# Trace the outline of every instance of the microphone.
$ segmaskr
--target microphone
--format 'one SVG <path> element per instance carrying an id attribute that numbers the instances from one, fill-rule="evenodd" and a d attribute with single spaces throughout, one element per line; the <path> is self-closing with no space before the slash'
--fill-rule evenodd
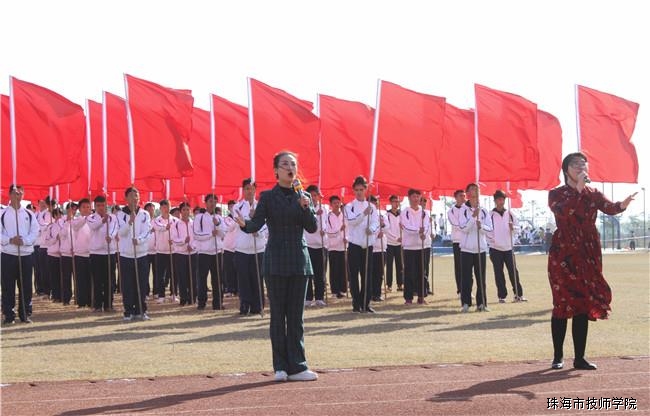
<path id="1" fill-rule="evenodd" d="M 584 179 L 584 183 L 586 184 L 591 183 L 591 179 L 587 176 L 585 176 Z"/>
<path id="2" fill-rule="evenodd" d="M 292 187 L 296 193 L 302 194 L 303 190 L 303 187 L 301 181 L 297 178 L 295 178 L 292 183 Z"/>

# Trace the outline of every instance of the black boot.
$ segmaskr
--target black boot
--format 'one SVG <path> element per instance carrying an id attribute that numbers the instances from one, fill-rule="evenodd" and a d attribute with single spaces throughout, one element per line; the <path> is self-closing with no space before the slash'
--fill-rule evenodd
<path id="1" fill-rule="evenodd" d="M 572 332 L 575 356 L 573 365 L 575 369 L 588 370 L 594 370 L 598 367 L 596 365 L 588 362 L 584 357 L 586 346 L 586 342 L 588 331 L 588 322 L 587 315 L 581 315 L 573 316 L 572 327 Z"/>
<path id="2" fill-rule="evenodd" d="M 551 322 L 552 337 L 554 350 L 554 357 L 551 369 L 563 369 L 563 345 L 565 337 L 567 325 L 567 319 L 556 318 L 552 317 Z"/>

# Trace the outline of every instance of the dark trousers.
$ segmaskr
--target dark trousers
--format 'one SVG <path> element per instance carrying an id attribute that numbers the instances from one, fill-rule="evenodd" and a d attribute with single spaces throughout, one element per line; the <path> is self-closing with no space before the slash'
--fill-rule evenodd
<path id="1" fill-rule="evenodd" d="M 345 259 L 345 251 L 328 251 L 329 263 L 329 269 L 330 289 L 332 294 L 345 294 L 347 291 L 347 284 L 345 266 L 346 268 Z"/>
<path id="2" fill-rule="evenodd" d="M 90 262 L 88 257 L 74 256 L 76 274 L 75 291 L 76 302 L 79 307 L 91 307 L 91 294 L 92 286 L 90 270 Z"/>
<path id="3" fill-rule="evenodd" d="M 170 283 L 172 274 L 172 255 L 168 254 L 158 253 L 156 255 L 156 263 L 154 279 L 154 293 L 158 295 L 159 298 L 165 298 L 166 288 L 169 283 Z M 175 295 L 176 293 L 177 283 L 174 275 L 174 285 L 170 285 L 170 294 Z"/>
<path id="4" fill-rule="evenodd" d="M 144 290 L 148 276 L 149 266 L 147 256 L 136 258 L 132 258 L 120 256 L 120 261 L 122 269 L 122 292 L 124 311 L 124 316 L 139 315 L 147 311 L 146 298 Z"/>
<path id="5" fill-rule="evenodd" d="M 477 283 L 476 300 L 477 307 L 483 305 L 487 306 L 487 297 L 485 292 L 486 278 L 486 254 L 483 252 L 479 254 L 463 252 L 461 254 L 463 277 L 462 275 L 461 290 L 461 304 L 472 305 L 471 298 L 472 287 L 473 285 L 472 273 L 473 271 Z"/>
<path id="6" fill-rule="evenodd" d="M 51 295 L 51 299 L 57 301 L 61 301 L 61 288 L 63 283 L 62 270 L 61 258 L 48 255 L 47 259 L 50 281 Z"/>
<path id="7" fill-rule="evenodd" d="M 304 322 L 303 318 L 304 310 L 304 301 L 306 294 L 307 279 L 304 275 L 282 276 L 273 275 L 266 278 L 270 305 L 270 333 L 274 371 L 285 371 L 290 375 L 299 373 L 307 369 L 304 346 Z"/>
<path id="8" fill-rule="evenodd" d="M 404 250 L 404 267 L 405 265 L 403 296 L 405 300 L 410 301 L 413 299 L 414 294 L 417 294 L 419 298 L 423 300 L 425 296 L 425 291 L 424 280 L 425 274 L 423 268 L 423 262 L 424 250 Z"/>
<path id="9" fill-rule="evenodd" d="M 65 305 L 69 304 L 72 296 L 72 286 L 73 272 L 72 257 L 62 256 L 60 258 L 61 263 L 63 290 L 63 298 L 62 300 Z"/>
<path id="10" fill-rule="evenodd" d="M 173 258 L 175 273 L 175 277 L 177 281 L 179 297 L 181 305 L 192 304 L 196 301 L 197 294 L 196 277 L 198 270 L 198 254 L 184 254 L 174 253 Z M 191 262 L 191 275 L 190 272 L 190 260 Z"/>
<path id="11" fill-rule="evenodd" d="M 235 253 L 230 251 L 223 251 L 223 276 L 225 287 L 225 292 L 234 294 L 238 294 L 238 283 L 237 276 L 234 264 L 234 259 Z"/>
<path id="12" fill-rule="evenodd" d="M 48 259 L 47 252 L 47 248 L 39 248 L 37 254 L 37 261 L 39 270 L 40 280 L 40 284 L 39 282 L 41 292 L 39 294 L 51 295 L 51 289 L 49 273 Z"/>
<path id="13" fill-rule="evenodd" d="M 221 309 L 222 302 L 220 282 L 221 275 L 220 266 L 222 261 L 217 260 L 217 255 L 205 254 L 198 254 L 197 296 L 199 307 L 205 307 L 208 299 L 208 291 L 207 280 L 208 272 L 210 272 L 212 292 L 212 305 L 213 309 Z M 216 264 L 219 261 L 219 265 Z"/>
<path id="14" fill-rule="evenodd" d="M 314 276 L 308 276 L 306 299 L 307 301 L 316 300 L 324 300 L 325 290 L 325 270 L 327 266 L 326 262 L 327 250 L 319 248 L 308 248 L 310 258 L 313 269 Z"/>
<path id="15" fill-rule="evenodd" d="M 353 308 L 357 309 L 368 308 L 372 294 L 372 255 L 373 247 L 371 246 L 365 249 L 355 244 L 350 243 L 348 249 L 349 279 L 350 290 L 353 302 Z M 368 274 L 366 277 L 366 268 Z"/>
<path id="16" fill-rule="evenodd" d="M 148 254 L 146 258 L 147 258 L 147 272 L 146 287 L 144 291 L 146 296 L 147 296 L 152 292 L 150 280 L 149 276 L 153 276 L 154 281 L 155 280 L 156 272 L 156 254 Z"/>
<path id="17" fill-rule="evenodd" d="M 502 251 L 490 248 L 489 253 L 493 267 L 498 296 L 499 299 L 505 299 L 508 295 L 503 268 L 505 262 L 505 264 L 511 285 L 516 296 L 523 296 L 523 290 L 520 282 L 518 270 L 515 269 L 514 264 L 513 254 L 512 250 L 506 251 Z"/>
<path id="18" fill-rule="evenodd" d="M 575 359 L 584 359 L 588 330 L 588 319 L 586 314 L 580 314 L 582 315 L 577 315 L 572 318 L 572 333 L 574 348 Z M 551 317 L 551 328 L 554 351 L 554 361 L 562 361 L 563 357 L 563 345 L 566 333 L 567 323 L 567 319 Z"/>
<path id="19" fill-rule="evenodd" d="M 386 283 L 388 288 L 391 288 L 393 283 L 393 264 L 395 264 L 395 268 L 396 282 L 398 286 L 402 286 L 404 281 L 403 272 L 404 271 L 402 262 L 401 245 L 388 245 L 386 251 Z"/>
<path id="20" fill-rule="evenodd" d="M 113 296 L 114 290 L 114 280 L 112 276 L 115 269 L 116 256 L 112 255 L 104 255 L 90 254 L 90 265 L 93 282 L 94 298 L 94 303 L 93 307 L 96 309 L 102 309 L 107 311 L 112 309 Z"/>
<path id="21" fill-rule="evenodd" d="M 457 294 L 461 293 L 462 268 L 462 266 L 460 243 L 453 243 L 453 247 L 454 269 L 454 273 L 456 284 L 457 290 Z"/>
<path id="22" fill-rule="evenodd" d="M 424 252 L 423 250 L 424 258 L 424 268 L 423 272 L 425 277 L 425 290 L 424 292 L 425 296 L 430 293 L 432 292 L 430 286 L 429 274 L 430 270 L 431 254 L 431 249 L 425 247 Z"/>
<path id="23" fill-rule="evenodd" d="M 380 298 L 382 294 L 382 290 L 384 274 L 385 252 L 373 252 L 372 258 L 373 256 L 372 275 L 372 294 L 373 298 Z"/>
<path id="24" fill-rule="evenodd" d="M 34 245 L 34 250 L 31 255 L 32 259 L 34 280 L 34 289 L 36 294 L 40 295 L 44 294 L 42 286 L 42 281 L 41 272 L 38 261 L 38 251 L 41 246 Z"/>
<path id="25" fill-rule="evenodd" d="M 20 256 L 3 253 L 1 255 L 1 262 L 2 266 L 0 272 L 1 288 L 2 312 L 5 318 L 10 321 L 14 320 L 16 315 L 14 309 L 15 308 L 16 282 L 18 285 L 19 297 L 18 312 L 20 319 L 24 322 L 32 312 L 32 281 L 33 259 L 32 255 Z"/>
<path id="26" fill-rule="evenodd" d="M 240 313 L 244 314 L 249 313 L 258 313 L 263 309 L 264 290 L 261 276 L 256 263 L 256 254 L 247 254 L 239 252 L 235 252 L 234 262 L 237 276 L 240 302 Z M 263 254 L 259 253 L 257 263 L 261 263 Z M 304 293 L 301 301 L 304 305 Z"/>

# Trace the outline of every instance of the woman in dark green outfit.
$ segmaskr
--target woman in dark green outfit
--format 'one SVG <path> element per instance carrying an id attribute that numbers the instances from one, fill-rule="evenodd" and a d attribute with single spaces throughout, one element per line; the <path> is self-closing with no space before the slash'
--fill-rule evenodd
<path id="1" fill-rule="evenodd" d="M 275 376 L 275 381 L 309 381 L 318 379 L 317 374 L 308 369 L 305 355 L 303 334 L 304 330 L 303 313 L 308 277 L 314 274 L 302 230 L 312 233 L 317 230 L 316 218 L 309 194 L 302 190 L 297 179 L 298 162 L 295 153 L 284 151 L 274 156 L 273 166 L 278 183 L 270 190 L 262 192 L 257 206 L 251 220 L 236 219 L 246 233 L 255 233 L 266 223 L 269 235 L 264 257 L 262 272 L 267 286 L 271 313 L 270 330 Z"/>

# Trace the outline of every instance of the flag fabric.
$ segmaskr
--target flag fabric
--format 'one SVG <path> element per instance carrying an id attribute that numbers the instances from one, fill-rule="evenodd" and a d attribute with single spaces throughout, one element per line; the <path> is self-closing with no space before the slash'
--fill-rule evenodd
<path id="1" fill-rule="evenodd" d="M 232 102 L 216 95 L 211 95 L 212 121 L 214 127 L 215 155 L 215 178 L 216 186 L 215 193 L 229 199 L 237 199 L 242 181 L 250 176 L 251 156 L 250 149 L 248 108 Z"/>
<path id="2" fill-rule="evenodd" d="M 188 144 L 192 127 L 193 98 L 190 91 L 167 88 L 149 81 L 137 78 L 130 75 L 125 75 L 128 110 L 134 147 L 135 171 L 135 178 L 158 178 L 162 179 L 175 178 L 193 175 L 193 168 Z M 161 160 L 161 154 L 165 159 Z"/>
<path id="3" fill-rule="evenodd" d="M 389 186 L 407 188 L 416 188 L 422 191 L 430 191 L 439 185 L 439 153 L 442 141 L 444 121 L 445 98 L 419 93 L 382 80 L 379 85 L 376 129 L 375 134 L 375 151 L 371 163 L 370 180 Z"/>
<path id="4" fill-rule="evenodd" d="M 320 167 L 320 156 L 319 143 L 320 121 L 312 112 L 313 106 L 311 102 L 299 99 L 280 89 L 272 87 L 252 78 L 249 81 L 250 94 L 249 113 L 251 120 L 251 129 L 250 133 L 252 158 L 251 175 L 261 189 L 275 185 L 276 181 L 272 165 L 273 156 L 283 150 L 290 150 L 298 155 L 298 174 L 305 185 L 319 183 Z"/>
<path id="5" fill-rule="evenodd" d="M 636 151 L 631 139 L 635 127 L 639 104 L 624 99 L 613 95 L 582 86 L 577 86 L 580 143 L 579 148 L 587 156 L 589 163 L 589 176 L 592 181 L 602 182 L 637 183 L 639 166 Z"/>
<path id="6" fill-rule="evenodd" d="M 359 175 L 366 176 L 370 170 L 370 161 L 372 149 L 372 141 L 375 110 L 371 107 L 363 103 L 344 100 L 325 95 L 319 95 L 319 114 L 321 122 L 320 142 L 321 150 L 321 179 L 320 186 L 323 191 L 338 193 L 342 187 L 346 188 L 351 195 L 353 178 Z"/>
<path id="7" fill-rule="evenodd" d="M 517 184 L 518 189 L 539 190 L 550 190 L 558 186 L 560 182 L 560 178 L 562 155 L 562 129 L 559 121 L 556 117 L 549 113 L 538 109 L 537 114 L 537 127 L 540 167 L 540 175 L 538 181 L 527 181 Z"/>
<path id="8" fill-rule="evenodd" d="M 475 158 L 475 115 L 473 110 L 460 109 L 446 102 L 445 111 L 444 132 L 441 146 L 439 167 L 440 177 L 437 188 L 441 190 L 452 190 L 465 189 L 466 185 L 475 181 L 476 177 Z"/>
<path id="9" fill-rule="evenodd" d="M 11 185 L 13 180 L 11 146 L 10 118 L 9 97 L 0 94 L 0 163 L 1 167 L 0 174 L 0 203 L 5 204 L 9 203 L 4 199 L 8 197 L 8 186 Z"/>
<path id="10" fill-rule="evenodd" d="M 492 89 L 475 83 L 476 116 L 477 126 L 476 141 L 478 145 L 478 177 L 482 181 L 535 181 L 539 179 L 540 171 L 540 166 L 537 135 L 537 104 L 517 95 Z"/>
<path id="11" fill-rule="evenodd" d="M 55 92 L 40 86 L 11 77 L 11 108 L 14 125 L 12 139 L 16 147 L 16 182 L 24 186 L 40 187 L 73 182 L 80 176 L 80 162 L 83 152 L 85 137 L 85 118 L 83 108 Z"/>
<path id="12" fill-rule="evenodd" d="M 184 190 L 187 195 L 199 195 L 211 193 L 212 152 L 210 137 L 211 132 L 210 119 L 210 112 L 199 108 L 194 108 L 192 116 L 192 130 L 190 134 L 189 149 L 192 156 L 193 168 L 193 175 L 184 179 Z"/>
<path id="13" fill-rule="evenodd" d="M 87 119 L 88 133 L 90 138 L 91 160 L 91 164 L 89 168 L 90 172 L 89 187 L 91 195 L 95 196 L 101 194 L 105 194 L 104 185 L 104 166 L 103 131 L 103 104 L 92 100 L 87 100 Z"/>

